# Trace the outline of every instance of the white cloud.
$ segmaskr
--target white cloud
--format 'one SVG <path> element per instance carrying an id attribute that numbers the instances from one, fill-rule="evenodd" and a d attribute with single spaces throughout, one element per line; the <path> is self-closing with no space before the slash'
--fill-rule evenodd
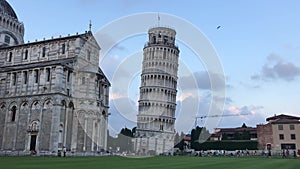
<path id="1" fill-rule="evenodd" d="M 263 80 L 267 81 L 272 80 L 279 79 L 287 81 L 292 81 L 299 76 L 300 76 L 300 67 L 290 62 L 284 61 L 284 59 L 278 55 L 274 54 L 272 54 L 267 57 L 267 63 L 264 64 L 260 73 L 252 76 L 251 77 L 252 80 Z"/>

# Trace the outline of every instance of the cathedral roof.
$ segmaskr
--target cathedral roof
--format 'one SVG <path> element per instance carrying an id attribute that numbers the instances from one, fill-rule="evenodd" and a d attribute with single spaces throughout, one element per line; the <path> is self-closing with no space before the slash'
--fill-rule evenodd
<path id="1" fill-rule="evenodd" d="M 0 13 L 3 13 L 8 15 L 13 18 L 18 19 L 16 14 L 12 7 L 10 5 L 6 0 L 0 0 Z"/>

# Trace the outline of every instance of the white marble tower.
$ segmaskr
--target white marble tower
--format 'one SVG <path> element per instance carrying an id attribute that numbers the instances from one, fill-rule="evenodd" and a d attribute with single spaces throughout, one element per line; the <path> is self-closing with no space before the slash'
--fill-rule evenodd
<path id="1" fill-rule="evenodd" d="M 175 131 L 174 127 L 175 123 L 176 96 L 178 64 L 179 50 L 175 43 L 175 39 L 176 31 L 166 27 L 155 27 L 148 30 L 149 39 L 143 50 L 143 64 L 142 69 L 140 90 L 139 107 L 139 111 L 137 117 L 136 139 L 134 139 L 134 146 L 135 152 L 141 155 L 155 155 L 168 152 L 171 152 L 174 145 L 174 135 Z"/>

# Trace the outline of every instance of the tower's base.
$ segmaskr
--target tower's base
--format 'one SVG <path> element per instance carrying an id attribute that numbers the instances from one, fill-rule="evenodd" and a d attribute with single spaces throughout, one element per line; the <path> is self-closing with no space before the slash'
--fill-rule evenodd
<path id="1" fill-rule="evenodd" d="M 133 142 L 135 154 L 138 155 L 144 156 L 145 155 L 171 155 L 173 154 L 174 140 L 172 139 L 168 139 L 152 137 L 142 137 L 138 138 L 135 138 L 132 140 Z"/>

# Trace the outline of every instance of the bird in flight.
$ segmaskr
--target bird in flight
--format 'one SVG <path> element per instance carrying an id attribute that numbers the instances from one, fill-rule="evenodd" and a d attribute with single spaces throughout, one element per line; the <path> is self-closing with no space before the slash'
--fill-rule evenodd
<path id="1" fill-rule="evenodd" d="M 216 27 L 216 29 L 220 29 L 222 27 L 220 25 Z"/>

